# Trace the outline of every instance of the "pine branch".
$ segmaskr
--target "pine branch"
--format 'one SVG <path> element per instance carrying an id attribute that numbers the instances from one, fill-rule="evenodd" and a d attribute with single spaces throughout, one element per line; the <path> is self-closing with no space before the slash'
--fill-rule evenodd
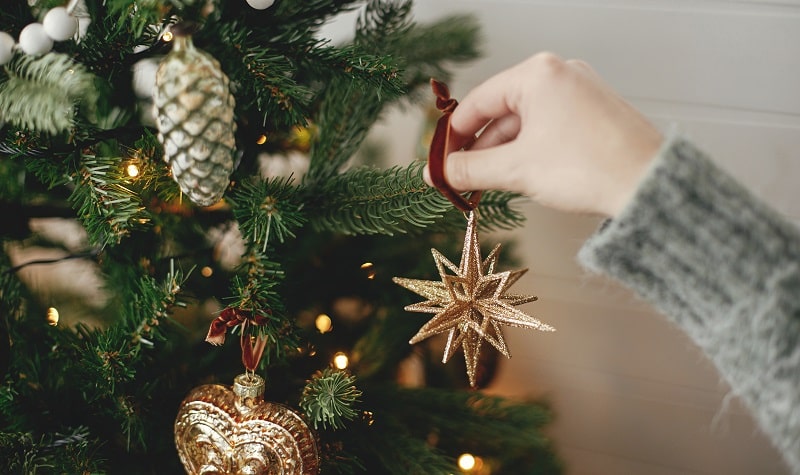
<path id="1" fill-rule="evenodd" d="M 344 421 L 351 421 L 356 418 L 357 413 L 353 407 L 359 400 L 361 393 L 355 386 L 355 377 L 344 372 L 327 368 L 324 370 L 316 373 L 306 385 L 301 398 L 300 406 L 311 421 L 315 429 L 331 427 L 333 429 L 339 429 L 344 427 Z"/>
<path id="2" fill-rule="evenodd" d="M 267 12 L 268 15 L 274 17 L 274 22 L 286 29 L 293 29 L 301 31 L 308 29 L 312 30 L 319 27 L 332 17 L 339 14 L 357 7 L 361 0 L 306 0 L 301 2 L 285 1 L 278 2 L 273 12 Z"/>
<path id="3" fill-rule="evenodd" d="M 261 115 L 262 121 L 276 127 L 283 127 L 305 123 L 305 119 L 311 113 L 308 107 L 313 95 L 312 90 L 306 85 L 298 83 L 292 63 L 279 51 L 275 51 L 252 38 L 254 31 L 237 22 L 220 24 L 215 35 L 219 43 L 215 44 L 209 36 L 211 32 L 199 31 L 197 43 L 220 60 L 223 70 L 240 84 L 236 94 L 237 102 L 237 110 L 249 110 L 256 109 Z"/>
<path id="4" fill-rule="evenodd" d="M 187 305 L 177 298 L 187 277 L 180 271 L 175 269 L 174 262 L 170 260 L 170 269 L 164 281 L 160 283 L 151 278 L 146 277 L 139 281 L 138 286 L 134 291 L 133 298 L 127 301 L 123 314 L 126 328 L 130 336 L 130 341 L 134 344 L 140 344 L 150 348 L 154 347 L 154 341 L 164 341 L 162 321 L 166 319 L 170 311 L 176 308 L 181 308 Z"/>
<path id="5" fill-rule="evenodd" d="M 12 270 L 13 268 L 10 258 L 3 247 L 0 253 L 0 269 L 3 269 L 0 273 L 0 313 L 1 317 L 4 321 L 0 323 L 0 327 L 8 329 L 9 321 L 18 317 L 23 309 L 22 287 L 18 278 Z M 0 345 L 5 345 L 9 342 L 0 341 Z"/>
<path id="6" fill-rule="evenodd" d="M 513 207 L 514 203 L 527 199 L 520 194 L 494 190 L 489 190 L 482 194 L 478 207 L 479 218 L 478 220 L 479 228 L 484 231 L 507 230 L 519 227 L 525 222 L 525 216 L 520 210 Z M 442 231 L 463 228 L 465 221 L 463 213 L 453 208 L 445 215 L 445 219 L 431 226 L 430 231 Z"/>
<path id="7" fill-rule="evenodd" d="M 295 237 L 295 230 L 299 229 L 305 222 L 305 218 L 301 211 L 303 204 L 299 202 L 295 187 L 292 187 L 292 177 L 283 178 L 279 177 L 271 180 L 250 179 L 242 182 L 228 196 L 228 200 L 231 204 L 234 216 L 237 220 L 242 234 L 247 237 L 250 243 L 261 248 L 261 252 L 266 252 L 270 236 L 274 236 L 279 242 L 283 243 L 287 237 Z"/>
<path id="8" fill-rule="evenodd" d="M 412 27 L 411 14 L 413 5 L 411 0 L 369 0 L 362 14 L 357 20 L 355 42 L 356 44 L 369 45 L 375 48 L 387 45 L 393 37 L 405 35 Z"/>
<path id="9" fill-rule="evenodd" d="M 374 426 L 368 428 L 353 426 L 346 436 L 353 436 L 348 442 L 367 455 L 370 467 L 378 466 L 381 473 L 403 474 L 408 473 L 445 474 L 457 472 L 454 458 L 465 451 L 495 461 L 493 472 L 518 474 L 529 473 L 560 474 L 561 466 L 552 451 L 551 442 L 541 434 L 541 428 L 552 419 L 548 407 L 534 403 L 517 403 L 498 397 L 479 393 L 435 388 L 401 388 L 390 385 L 380 384 L 364 387 L 364 406 L 376 414 Z M 428 467 L 417 465 L 424 459 Z"/>
<path id="10" fill-rule="evenodd" d="M 56 134 L 69 131 L 75 124 L 76 107 L 79 103 L 92 104 L 97 100 L 94 76 L 82 65 L 73 61 L 69 56 L 57 52 L 37 57 L 26 55 L 18 55 L 5 69 L 7 77 L 0 85 L 0 117 L 20 128 L 51 134 Z"/>
<path id="11" fill-rule="evenodd" d="M 385 105 L 376 91 L 365 91 L 355 87 L 349 80 L 334 77 L 323 96 L 317 118 L 320 132 L 310 151 L 310 166 L 304 181 L 310 184 L 324 182 L 338 173 L 340 169 L 356 152 L 366 136 L 371 126 L 378 118 Z"/>
<path id="12" fill-rule="evenodd" d="M 57 162 L 49 157 L 31 157 L 25 161 L 26 170 L 34 175 L 47 189 L 52 189 L 57 186 L 65 184 L 69 182 L 69 176 L 67 173 L 67 161 Z"/>
<path id="13" fill-rule="evenodd" d="M 128 0 L 108 0 L 104 3 L 107 8 L 107 16 L 103 16 L 111 20 L 98 36 L 115 36 L 116 32 L 120 37 L 137 38 L 142 36 L 155 25 L 161 24 L 167 18 L 177 9 L 183 7 L 185 2 L 174 0 L 163 1 L 157 0 L 150 0 L 146 2 L 132 2 Z"/>
<path id="14" fill-rule="evenodd" d="M 313 210 L 308 210 L 312 226 L 318 230 L 330 230 L 346 234 L 386 234 L 403 233 L 424 228 L 432 224 L 453 207 L 438 191 L 427 186 L 422 179 L 422 162 L 415 162 L 405 168 L 395 167 L 385 170 L 364 167 L 354 169 L 330 179 L 320 186 L 319 195 L 322 199 L 313 204 Z"/>
<path id="15" fill-rule="evenodd" d="M 300 345 L 300 336 L 294 321 L 285 311 L 284 304 L 278 288 L 284 276 L 279 264 L 267 258 L 265 254 L 253 249 L 253 243 L 249 243 L 250 250 L 239 270 L 240 275 L 233 276 L 232 289 L 233 295 L 230 299 L 229 308 L 244 310 L 266 322 L 262 324 L 249 326 L 251 333 L 268 339 L 262 358 L 262 363 L 268 365 L 285 361 L 289 354 L 294 354 Z M 241 325 L 232 328 L 234 333 L 241 332 Z"/>
<path id="16" fill-rule="evenodd" d="M 334 176 L 360 146 L 369 129 L 378 118 L 385 105 L 397 96 L 393 94 L 387 96 L 385 88 L 358 87 L 349 80 L 337 77 L 333 79 L 322 93 L 318 118 L 320 133 L 310 152 L 311 159 L 309 171 L 305 178 L 308 183 L 322 182 Z M 409 24 L 410 2 L 398 2 L 373 0 L 368 3 L 358 22 L 355 45 L 368 51 L 372 50 L 386 55 L 384 39 L 395 33 L 400 34 L 407 29 Z"/>
<path id="17" fill-rule="evenodd" d="M 23 473 L 27 474 L 44 473 L 96 473 L 100 468 L 97 460 L 93 456 L 93 452 L 99 447 L 99 441 L 91 439 L 87 429 L 83 427 L 74 428 L 69 434 L 55 434 L 34 440 L 33 436 L 28 433 L 20 433 L 0 432 L 0 472 L 5 473 Z"/>
<path id="18" fill-rule="evenodd" d="M 81 340 L 81 360 L 75 370 L 84 383 L 83 396 L 88 403 L 98 405 L 98 411 L 105 411 L 106 415 L 117 421 L 128 438 L 128 446 L 135 439 L 140 445 L 146 442 L 141 414 L 134 410 L 134 393 L 147 393 L 147 386 L 135 381 L 137 375 L 146 363 L 147 352 L 142 350 L 153 348 L 156 341 L 164 340 L 164 323 L 173 308 L 185 306 L 177 297 L 186 278 L 182 272 L 172 267 L 161 283 L 148 276 L 141 277 L 132 291 L 134 298 L 126 302 L 121 309 L 121 318 L 107 329 L 91 329 L 80 323 L 76 328 Z"/>
<path id="19" fill-rule="evenodd" d="M 295 30 L 283 32 L 264 28 L 256 29 L 239 22 L 223 23 L 214 29 L 202 30 L 197 34 L 197 43 L 220 59 L 223 69 L 240 84 L 241 88 L 237 93 L 237 109 L 249 113 L 258 112 L 259 122 L 270 128 L 283 128 L 306 123 L 312 112 L 312 104 L 321 85 L 328 85 L 331 76 L 337 76 L 351 84 L 355 82 L 383 91 L 387 95 L 399 95 L 401 90 L 396 71 L 386 56 L 369 54 L 361 48 L 351 47 L 340 48 L 329 46 L 326 41 Z"/>
<path id="20" fill-rule="evenodd" d="M 133 230 L 142 226 L 149 222 L 151 218 L 141 202 L 140 198 L 131 188 L 124 173 L 122 159 L 115 157 L 103 157 L 83 154 L 79 170 L 73 176 L 76 186 L 69 200 L 85 228 L 92 243 L 102 246 L 117 244 Z"/>
<path id="21" fill-rule="evenodd" d="M 405 91 L 395 59 L 389 55 L 372 53 L 360 45 L 330 46 L 328 40 L 314 39 L 312 43 L 306 45 L 300 44 L 273 45 L 277 49 L 284 49 L 287 57 L 291 58 L 296 65 L 299 77 L 306 78 L 318 78 L 314 83 L 327 83 L 329 77 L 336 76 L 355 82 L 359 87 L 372 89 L 378 92 L 378 98 L 385 99 L 401 96 Z"/>
<path id="22" fill-rule="evenodd" d="M 477 47 L 478 29 L 473 19 L 467 16 L 453 17 L 450 23 L 441 22 L 431 26 L 418 26 L 410 20 L 411 1 L 370 0 L 357 24 L 357 30 L 353 46 L 366 52 L 391 57 L 397 74 L 393 79 L 400 81 L 407 98 L 414 99 L 422 85 L 427 84 L 431 76 L 446 80 L 450 75 L 446 65 L 453 62 L 464 62 L 478 57 Z M 320 134 L 311 151 L 311 166 L 305 181 L 312 183 L 327 180 L 339 171 L 358 149 L 372 124 L 378 119 L 385 106 L 399 97 L 394 93 L 387 95 L 385 89 L 355 89 L 349 82 L 332 80 L 322 95 L 319 115 Z M 447 25 L 444 32 L 439 33 L 439 28 Z"/>
<path id="23" fill-rule="evenodd" d="M 478 45 L 480 38 L 480 28 L 476 18 L 470 15 L 454 15 L 428 25 L 415 25 L 404 35 L 397 36 L 386 53 L 402 59 L 400 66 L 403 71 L 402 78 L 409 93 L 407 99 L 416 100 L 423 96 L 420 92 L 425 91 L 424 97 L 430 97 L 427 88 L 431 77 L 446 82 L 452 77 L 451 65 L 473 61 L 481 55 Z"/>
<path id="24" fill-rule="evenodd" d="M 377 0 L 372 0 L 365 11 L 364 17 L 360 18 L 355 43 L 363 46 L 367 51 L 392 56 L 401 72 L 400 76 L 407 92 L 406 99 L 415 100 L 421 96 L 418 90 L 428 85 L 431 77 L 445 81 L 451 77 L 450 66 L 476 59 L 480 54 L 478 47 L 480 29 L 475 18 L 469 15 L 456 15 L 448 17 L 429 25 L 422 25 L 410 22 L 407 18 L 412 2 L 407 0 L 384 2 Z"/>
<path id="25" fill-rule="evenodd" d="M 309 205 L 308 213 L 313 227 L 317 230 L 328 230 L 348 234 L 387 234 L 417 232 L 424 228 L 433 231 L 458 229 L 464 226 L 464 215 L 434 188 L 426 186 L 422 178 L 423 162 L 417 161 L 405 168 L 395 167 L 385 170 L 364 167 L 354 169 L 332 178 L 320 186 L 318 193 L 321 198 Z M 480 214 L 479 225 L 483 230 L 511 229 L 522 224 L 525 219 L 522 213 L 512 207 L 513 202 L 520 198 L 519 194 L 497 191 L 488 191 L 483 194 L 477 210 Z"/>

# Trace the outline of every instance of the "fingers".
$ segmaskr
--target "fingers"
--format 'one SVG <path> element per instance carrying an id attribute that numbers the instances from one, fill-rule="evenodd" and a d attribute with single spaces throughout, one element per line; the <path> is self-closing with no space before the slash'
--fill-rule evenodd
<path id="1" fill-rule="evenodd" d="M 458 149 L 465 145 L 471 151 L 475 151 L 495 147 L 509 142 L 515 139 L 520 129 L 520 122 L 517 116 L 511 115 L 491 122 L 474 142 L 470 143 L 466 140 L 462 140 L 463 143 L 458 142 Z M 426 183 L 433 185 L 427 164 L 423 170 L 423 177 Z M 458 188 L 448 179 L 448 183 L 457 188 L 464 190 L 471 189 L 469 179 L 465 180 L 462 184 L 465 188 Z M 456 154 L 452 153 L 446 159 L 445 163 L 452 162 L 451 158 Z M 460 174 L 469 173 L 464 170 L 456 170 L 455 173 Z M 447 175 L 448 170 L 445 170 L 445 175 L 447 179 Z M 487 159 L 492 160 L 489 155 Z M 457 154 L 455 159 L 458 160 Z"/>
<path id="2" fill-rule="evenodd" d="M 520 130 L 521 123 L 519 117 L 515 115 L 509 115 L 493 120 L 481 133 L 469 150 L 478 150 L 488 148 L 508 142 L 516 138 Z"/>
<path id="3" fill-rule="evenodd" d="M 526 91 L 535 90 L 537 85 L 544 87 L 563 71 L 569 69 L 580 70 L 584 74 L 594 74 L 590 66 L 585 62 L 578 60 L 565 61 L 551 53 L 544 52 L 535 55 L 525 61 L 495 75 L 473 89 L 463 98 L 453 113 L 451 122 L 454 132 L 465 135 L 473 135 L 492 120 L 512 115 L 522 116 L 525 109 Z"/>
<path id="4" fill-rule="evenodd" d="M 510 115 L 517 115 L 515 99 L 519 85 L 519 81 L 515 81 L 516 74 L 513 68 L 495 75 L 470 91 L 459 103 L 452 115 L 451 124 L 453 130 L 462 135 L 470 136 L 475 134 L 488 123 L 492 120 Z"/>
<path id="5" fill-rule="evenodd" d="M 513 161 L 514 154 L 510 149 L 515 145 L 512 143 L 506 143 L 490 148 L 450 153 L 445 162 L 445 178 L 451 187 L 459 191 L 464 191 L 498 189 L 509 190 L 517 180 L 514 176 L 516 167 Z M 427 164 L 423 172 L 426 183 L 431 184 L 429 170 Z"/>
<path id="6" fill-rule="evenodd" d="M 572 59 L 565 61 L 567 66 L 586 74 L 597 78 L 599 77 L 592 67 L 584 60 L 576 59 Z"/>

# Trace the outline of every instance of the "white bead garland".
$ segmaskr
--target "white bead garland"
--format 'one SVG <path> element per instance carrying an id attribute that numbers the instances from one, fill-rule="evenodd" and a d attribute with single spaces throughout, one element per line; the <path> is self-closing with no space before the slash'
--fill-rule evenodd
<path id="1" fill-rule="evenodd" d="M 32 55 L 40 55 L 49 52 L 53 46 L 53 39 L 46 34 L 43 24 L 38 23 L 32 23 L 23 28 L 19 36 L 19 47 L 26 53 Z"/>
<path id="2" fill-rule="evenodd" d="M 13 49 L 15 45 L 15 41 L 13 37 L 9 34 L 5 32 L 0 32 L 0 65 L 5 64 L 12 58 L 13 54 Z"/>
<path id="3" fill-rule="evenodd" d="M 78 20 L 68 12 L 65 7 L 55 7 L 47 12 L 43 20 L 43 24 L 45 31 L 49 37 L 56 41 L 64 41 L 72 38 L 78 30 Z"/>
<path id="4" fill-rule="evenodd" d="M 255 9 L 259 10 L 263 10 L 273 5 L 275 0 L 247 0 L 248 5 Z"/>
<path id="5" fill-rule="evenodd" d="M 17 47 L 25 53 L 32 55 L 39 55 L 47 53 L 52 49 L 54 41 L 64 41 L 74 37 L 79 27 L 78 19 L 72 15 L 72 9 L 77 5 L 77 0 L 71 0 L 68 7 L 56 7 L 48 11 L 44 18 L 42 23 L 35 22 L 28 25 L 21 30 L 17 43 L 12 36 L 5 32 L 0 31 L 0 65 L 6 64 L 12 59 L 14 51 Z"/>

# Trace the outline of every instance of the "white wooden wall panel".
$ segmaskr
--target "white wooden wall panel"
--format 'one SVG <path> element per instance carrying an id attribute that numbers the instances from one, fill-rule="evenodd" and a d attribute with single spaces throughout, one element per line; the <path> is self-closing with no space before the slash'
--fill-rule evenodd
<path id="1" fill-rule="evenodd" d="M 788 474 L 775 451 L 717 373 L 713 366 L 689 339 L 648 306 L 612 282 L 584 273 L 575 262 L 575 252 L 600 222 L 595 218 L 562 214 L 527 202 L 523 207 L 529 221 L 524 228 L 495 235 L 492 239 L 516 241 L 516 254 L 530 271 L 517 285 L 518 292 L 535 294 L 541 298 L 524 309 L 559 329 L 550 335 L 511 328 L 507 333 L 513 358 L 503 363 L 490 392 L 519 398 L 547 398 L 556 410 L 556 419 L 549 429 L 570 475 L 607 474 Z M 483 26 L 485 58 L 461 69 L 450 87 L 457 98 L 485 79 L 543 49 L 590 62 L 607 81 L 666 131 L 675 126 L 710 153 L 713 159 L 786 216 L 800 220 L 800 0 L 516 0 L 417 0 L 416 15 L 423 22 L 454 13 L 474 12 Z M 423 116 L 422 112 L 391 113 L 371 138 L 384 144 L 394 163 L 407 163 L 416 156 Z"/>

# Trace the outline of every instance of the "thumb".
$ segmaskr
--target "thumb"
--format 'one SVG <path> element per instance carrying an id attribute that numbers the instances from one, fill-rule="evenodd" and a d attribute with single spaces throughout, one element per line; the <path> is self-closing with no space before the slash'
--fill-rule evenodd
<path id="1" fill-rule="evenodd" d="M 513 189 L 513 184 L 516 180 L 513 175 L 513 163 L 511 157 L 515 155 L 509 151 L 514 142 L 512 142 L 484 149 L 452 152 L 448 155 L 445 161 L 445 178 L 451 187 L 459 191 L 464 191 L 498 189 L 510 191 L 522 191 Z M 430 172 L 427 164 L 423 171 L 423 176 L 426 182 L 431 186 Z"/>

